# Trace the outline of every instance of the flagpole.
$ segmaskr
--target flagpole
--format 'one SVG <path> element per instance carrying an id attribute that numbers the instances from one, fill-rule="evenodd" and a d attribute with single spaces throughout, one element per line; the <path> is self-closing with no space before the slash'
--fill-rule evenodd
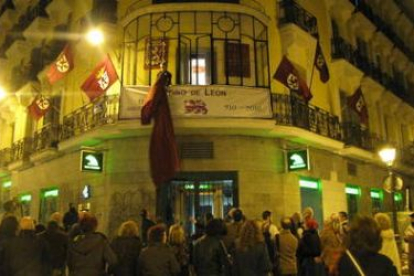
<path id="1" fill-rule="evenodd" d="M 309 86 L 309 90 L 311 90 L 312 82 L 313 84 L 313 79 L 314 71 L 316 66 L 315 65 L 315 60 L 317 53 L 317 51 L 319 43 L 319 37 L 317 40 L 315 54 L 313 58 L 312 65 L 312 69 L 311 73 Z"/>

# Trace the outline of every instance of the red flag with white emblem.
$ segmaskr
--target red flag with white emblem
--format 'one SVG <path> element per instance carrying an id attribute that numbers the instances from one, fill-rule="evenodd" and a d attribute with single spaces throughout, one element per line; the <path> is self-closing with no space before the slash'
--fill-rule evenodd
<path id="1" fill-rule="evenodd" d="M 360 86 L 354 93 L 353 95 L 348 98 L 348 104 L 359 116 L 362 124 L 366 125 L 368 122 L 368 111 L 364 97 Z"/>
<path id="2" fill-rule="evenodd" d="M 325 83 L 329 80 L 330 76 L 326 61 L 326 60 L 322 52 L 322 50 L 319 42 L 318 40 L 317 45 L 315 57 L 314 64 L 318 70 L 320 75 L 320 80 L 324 83 Z"/>
<path id="3" fill-rule="evenodd" d="M 67 44 L 63 50 L 59 55 L 58 57 L 51 66 L 48 72 L 47 71 L 47 76 L 49 81 L 52 85 L 57 81 L 61 79 L 65 76 L 72 70 L 74 66 L 73 55 L 71 48 L 69 44 Z"/>
<path id="4" fill-rule="evenodd" d="M 118 76 L 115 68 L 108 54 L 95 68 L 89 77 L 85 81 L 82 85 L 81 88 L 87 95 L 91 101 L 105 93 L 110 87 L 114 83 L 118 80 Z"/>
<path id="5" fill-rule="evenodd" d="M 32 119 L 38 120 L 44 116 L 48 111 L 51 107 L 51 103 L 50 103 L 49 99 L 45 98 L 45 97 L 41 95 L 37 97 L 36 97 L 28 107 L 29 114 L 34 118 Z"/>
<path id="6" fill-rule="evenodd" d="M 306 81 L 301 78 L 297 70 L 286 56 L 284 56 L 278 67 L 273 77 L 274 79 L 278 80 L 291 90 L 301 95 L 307 103 L 313 96 L 306 83 Z"/>

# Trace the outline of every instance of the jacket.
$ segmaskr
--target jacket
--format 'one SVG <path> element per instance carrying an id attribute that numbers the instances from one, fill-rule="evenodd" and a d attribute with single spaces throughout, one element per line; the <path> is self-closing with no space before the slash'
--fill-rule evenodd
<path id="1" fill-rule="evenodd" d="M 205 235 L 196 241 L 193 248 L 193 262 L 194 268 L 198 276 L 221 276 L 226 274 L 227 269 L 226 269 L 229 265 L 226 254 L 223 249 L 222 243 L 220 238 L 218 237 L 209 236 Z"/>
<path id="2" fill-rule="evenodd" d="M 90 233 L 77 235 L 70 241 L 68 255 L 68 260 L 69 276 L 97 276 L 104 275 L 106 264 L 113 265 L 117 264 L 117 257 L 110 247 L 106 237 L 102 234 L 94 232 L 96 233 Z"/>
<path id="3" fill-rule="evenodd" d="M 68 248 L 68 238 L 67 234 L 59 229 L 53 230 L 48 229 L 37 236 L 44 241 L 47 245 L 50 253 L 50 256 L 48 262 L 48 266 L 53 269 L 65 268 L 66 264 L 66 256 Z"/>
<path id="4" fill-rule="evenodd" d="M 288 230 L 282 230 L 278 236 L 279 244 L 277 249 L 279 261 L 280 269 L 281 274 L 297 274 L 297 262 L 296 253 L 298 245 L 298 241 L 296 237 Z"/>
<path id="5" fill-rule="evenodd" d="M 398 274 L 401 275 L 401 262 L 393 231 L 392 229 L 387 229 L 389 230 L 385 230 L 381 231 L 381 235 L 382 239 L 383 240 L 381 250 L 378 252 L 388 257 L 393 263 L 393 264 L 397 269 Z"/>
<path id="6" fill-rule="evenodd" d="M 114 252 L 117 256 L 118 264 L 111 269 L 115 276 L 133 276 L 137 275 L 138 258 L 141 251 L 142 245 L 140 238 L 136 237 L 117 237 L 111 242 L 111 246 Z"/>
<path id="7" fill-rule="evenodd" d="M 138 276 L 174 276 L 180 274 L 180 267 L 177 260 L 172 251 L 166 244 L 156 243 L 155 244 L 151 244 L 147 247 L 143 249 L 139 257 L 138 268 L 139 266 Z"/>
<path id="8" fill-rule="evenodd" d="M 387 257 L 383 255 L 378 253 L 366 252 L 352 252 L 352 254 L 365 274 L 367 276 L 398 276 L 397 271 L 391 260 Z M 347 254 L 344 254 L 339 261 L 338 270 L 339 276 L 360 276 L 360 274 L 355 267 L 350 259 Z"/>
<path id="9" fill-rule="evenodd" d="M 5 243 L 4 259 L 6 266 L 6 275 L 19 276 L 43 276 L 48 274 L 45 269 L 48 262 L 49 254 L 47 246 L 43 240 L 38 238 L 33 230 L 22 230 L 18 236 L 13 238 L 6 244 Z"/>
<path id="10" fill-rule="evenodd" d="M 265 276 L 272 271 L 272 264 L 269 258 L 266 246 L 264 243 L 258 243 L 252 247 L 245 250 L 240 249 L 236 247 L 234 259 L 234 266 L 233 271 L 235 276 Z"/>

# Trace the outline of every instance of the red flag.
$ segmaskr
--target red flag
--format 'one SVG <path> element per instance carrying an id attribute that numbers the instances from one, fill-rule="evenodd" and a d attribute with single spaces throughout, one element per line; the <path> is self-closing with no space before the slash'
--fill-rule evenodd
<path id="1" fill-rule="evenodd" d="M 29 114 L 36 120 L 38 120 L 46 114 L 51 107 L 51 104 L 49 100 L 42 96 L 38 96 L 40 97 L 36 97 L 28 107 Z"/>
<path id="2" fill-rule="evenodd" d="M 48 81 L 49 79 L 50 84 L 54 84 L 57 81 L 61 79 L 65 76 L 73 69 L 74 65 L 73 56 L 71 48 L 69 44 L 67 44 L 56 60 L 54 62 L 47 73 Z"/>
<path id="3" fill-rule="evenodd" d="M 118 80 L 118 76 L 117 75 L 116 70 L 108 54 L 106 56 L 95 68 L 90 75 L 85 81 L 82 85 L 81 88 L 87 95 L 91 101 L 105 93 L 109 88 L 112 84 Z"/>
<path id="4" fill-rule="evenodd" d="M 317 45 L 315 57 L 314 64 L 318 70 L 320 75 L 320 80 L 324 83 L 325 83 L 329 80 L 330 76 L 326 61 L 326 60 L 322 52 L 322 50 L 318 40 Z"/>
<path id="5" fill-rule="evenodd" d="M 359 87 L 354 93 L 353 95 L 348 98 L 348 105 L 359 115 L 361 122 L 361 123 L 366 125 L 368 122 L 368 111 L 364 97 L 362 93 L 361 87 Z"/>
<path id="6" fill-rule="evenodd" d="M 170 83 L 171 75 L 168 71 L 161 72 L 158 78 L 154 85 L 151 88 L 146 98 L 143 106 L 141 110 L 141 124 L 144 125 L 150 124 L 152 118 L 154 118 L 154 124 L 151 136 L 149 154 L 151 175 L 154 183 L 158 186 L 172 179 L 177 171 L 179 170 L 179 161 L 177 148 L 172 120 L 167 95 L 167 85 Z"/>
<path id="7" fill-rule="evenodd" d="M 313 97 L 306 83 L 306 81 L 301 78 L 298 72 L 291 62 L 290 62 L 286 56 L 283 56 L 283 58 L 277 69 L 276 73 L 274 74 L 273 78 L 281 82 L 290 89 L 301 95 L 305 100 L 307 102 Z"/>

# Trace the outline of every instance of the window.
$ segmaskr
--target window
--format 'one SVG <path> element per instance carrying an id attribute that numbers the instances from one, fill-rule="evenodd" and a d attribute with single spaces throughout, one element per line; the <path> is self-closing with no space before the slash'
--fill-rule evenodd
<path id="1" fill-rule="evenodd" d="M 212 84 L 223 85 L 235 85 L 255 87 L 270 87 L 270 80 L 267 26 L 254 17 L 246 14 L 228 12 L 182 11 L 176 12 L 155 13 L 140 16 L 132 21 L 124 28 L 123 67 L 122 81 L 123 85 L 151 85 L 156 79 L 160 63 L 164 61 L 168 62 L 168 69 L 172 74 L 172 84 L 208 85 Z"/>
<path id="2" fill-rule="evenodd" d="M 361 194 L 361 190 L 359 186 L 353 185 L 346 185 L 345 191 L 347 199 L 348 211 L 349 217 L 351 218 L 358 213 L 359 209 L 360 198 Z"/>
<path id="3" fill-rule="evenodd" d="M 395 192 L 394 195 L 395 204 L 397 212 L 398 211 L 402 211 L 404 210 L 404 206 L 403 195 L 401 192 Z"/>
<path id="4" fill-rule="evenodd" d="M 371 208 L 372 214 L 374 214 L 383 211 L 383 191 L 379 189 L 372 189 L 370 190 L 371 204 L 372 202 Z"/>

